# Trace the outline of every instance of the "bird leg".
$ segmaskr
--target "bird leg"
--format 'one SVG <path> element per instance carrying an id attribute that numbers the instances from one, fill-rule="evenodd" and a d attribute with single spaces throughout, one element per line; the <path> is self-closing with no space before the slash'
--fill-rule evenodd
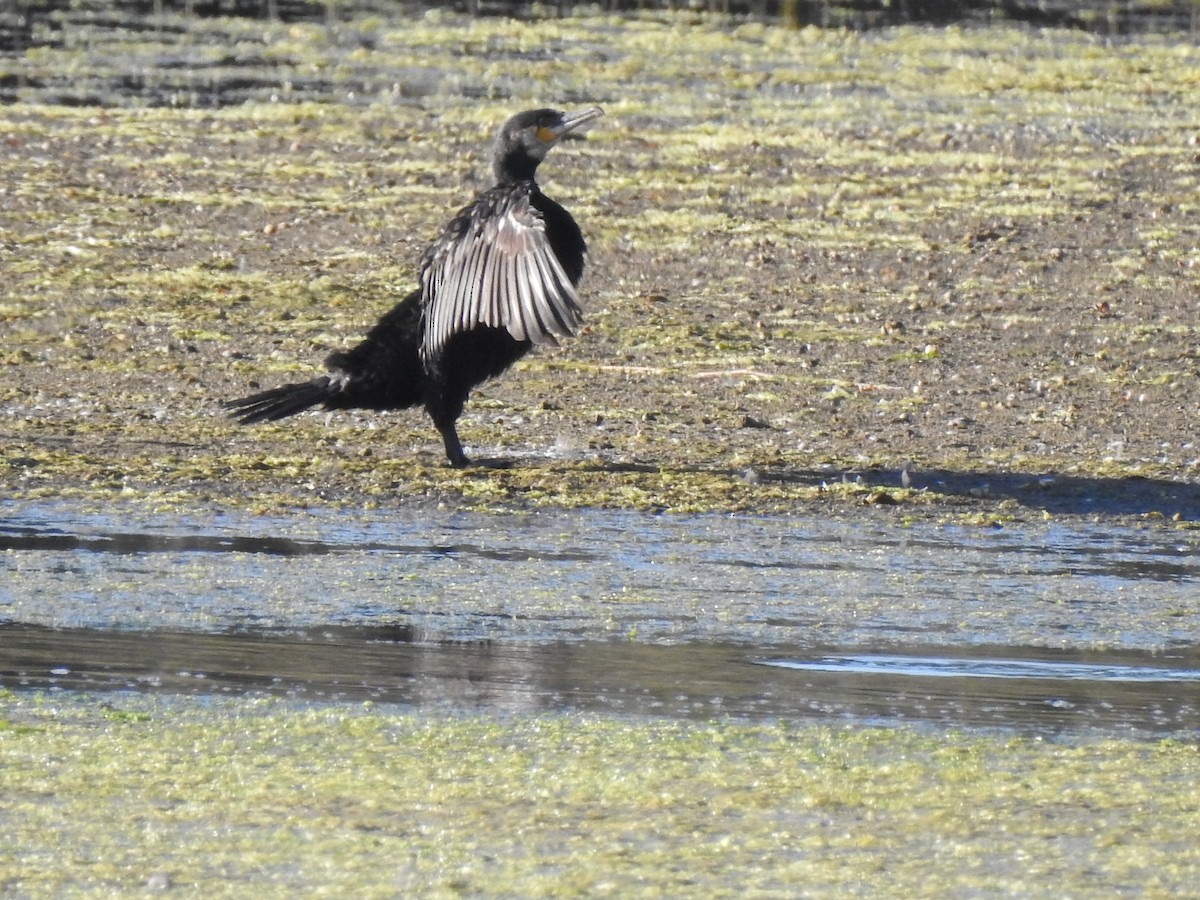
<path id="1" fill-rule="evenodd" d="M 466 467 L 470 461 L 466 456 L 455 429 L 452 425 L 448 430 L 442 432 L 446 453 L 451 467 L 456 468 Z"/>
<path id="2" fill-rule="evenodd" d="M 427 379 L 424 391 L 424 405 L 426 410 L 443 439 L 446 455 L 450 465 L 455 468 L 462 468 L 469 464 L 456 430 L 456 421 L 462 412 L 467 391 L 463 389 L 461 397 L 448 389 L 439 375 L 431 373 Z"/>
<path id="3" fill-rule="evenodd" d="M 437 424 L 438 429 L 442 436 L 446 453 L 450 466 L 456 468 L 461 468 L 469 465 L 469 461 L 465 454 L 460 440 L 457 434 L 455 423 L 451 421 L 446 424 Z"/>

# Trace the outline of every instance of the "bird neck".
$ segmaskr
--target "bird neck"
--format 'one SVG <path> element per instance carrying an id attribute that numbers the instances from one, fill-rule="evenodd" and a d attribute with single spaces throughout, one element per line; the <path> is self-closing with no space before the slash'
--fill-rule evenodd
<path id="1" fill-rule="evenodd" d="M 514 152 L 496 157 L 493 165 L 493 171 L 498 184 L 510 184 L 525 181 L 533 181 L 539 162 L 523 152 Z"/>

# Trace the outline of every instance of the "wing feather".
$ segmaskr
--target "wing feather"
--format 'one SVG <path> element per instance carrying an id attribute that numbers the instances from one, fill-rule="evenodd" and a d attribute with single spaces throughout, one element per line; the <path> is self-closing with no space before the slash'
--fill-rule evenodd
<path id="1" fill-rule="evenodd" d="M 554 257 L 546 258 L 538 255 L 535 259 L 540 271 L 540 279 L 547 287 L 549 296 L 555 300 L 547 305 L 547 309 L 553 318 L 553 323 L 548 330 L 557 338 L 571 335 L 580 322 L 577 294 Z"/>
<path id="2" fill-rule="evenodd" d="M 500 311 L 498 283 L 496 268 L 494 264 L 481 265 L 479 296 L 484 313 L 485 322 L 496 322 L 500 320 L 501 313 Z"/>
<path id="3" fill-rule="evenodd" d="M 573 335 L 583 320 L 577 292 L 552 249 L 541 213 L 531 203 L 528 185 L 491 190 L 461 212 L 422 259 L 424 331 L 421 353 L 426 361 L 440 353 L 452 336 L 482 326 L 506 329 L 515 340 L 557 344 L 557 338 Z"/>
<path id="4" fill-rule="evenodd" d="M 536 254 L 530 254 L 521 258 L 518 264 L 521 277 L 520 296 L 528 321 L 533 324 L 533 333 L 543 335 L 547 334 L 541 311 L 546 304 L 545 290 L 539 276 L 536 271 Z"/>
<path id="5" fill-rule="evenodd" d="M 462 331 L 470 330 L 476 323 L 475 319 L 480 314 L 476 307 L 476 300 L 483 295 L 475 290 L 477 285 L 481 292 L 484 273 L 488 266 L 489 248 L 485 242 L 477 240 L 464 248 L 464 261 L 459 278 L 459 288 L 455 297 L 457 313 L 455 325 L 456 329 Z"/>

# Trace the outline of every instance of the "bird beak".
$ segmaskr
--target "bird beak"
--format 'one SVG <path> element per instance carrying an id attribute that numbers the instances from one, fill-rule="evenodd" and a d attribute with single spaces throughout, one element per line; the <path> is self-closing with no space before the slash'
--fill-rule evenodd
<path id="1" fill-rule="evenodd" d="M 571 136 L 582 136 L 582 132 L 595 120 L 603 116 L 605 111 L 598 107 L 593 107 L 580 112 L 564 116 L 562 121 L 558 126 L 544 130 L 551 132 L 552 142 L 556 141 L 569 134 L 575 133 Z"/>

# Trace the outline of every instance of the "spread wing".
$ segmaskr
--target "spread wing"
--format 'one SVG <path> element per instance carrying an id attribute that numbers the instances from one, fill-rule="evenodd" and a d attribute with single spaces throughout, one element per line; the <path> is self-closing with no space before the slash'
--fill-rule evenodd
<path id="1" fill-rule="evenodd" d="M 557 344 L 557 338 L 573 335 L 583 320 L 577 293 L 549 243 L 542 214 L 531 205 L 527 191 L 505 192 L 500 198 L 485 196 L 460 214 L 426 256 L 420 277 L 425 321 L 421 354 L 427 360 L 441 353 L 450 337 L 482 325 L 505 329 L 514 339 L 539 344 Z"/>

